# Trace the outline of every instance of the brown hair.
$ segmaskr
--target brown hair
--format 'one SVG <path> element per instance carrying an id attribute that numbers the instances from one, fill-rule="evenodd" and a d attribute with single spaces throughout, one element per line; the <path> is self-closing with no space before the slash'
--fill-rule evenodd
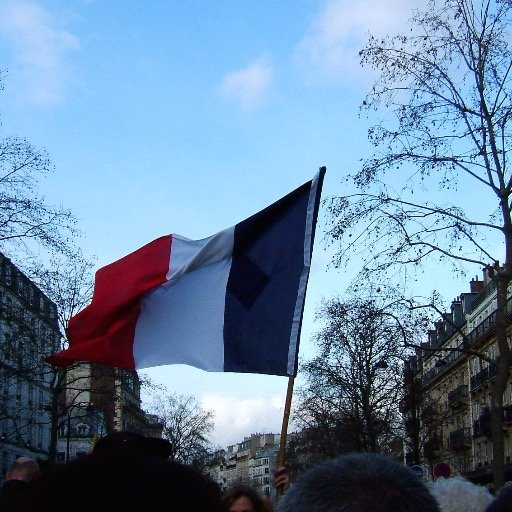
<path id="1" fill-rule="evenodd" d="M 249 486 L 241 485 L 230 488 L 223 496 L 222 499 L 226 511 L 228 511 L 233 503 L 238 499 L 242 497 L 246 497 L 250 501 L 253 506 L 255 512 L 267 512 L 267 507 L 264 501 L 261 497 L 256 490 Z"/>

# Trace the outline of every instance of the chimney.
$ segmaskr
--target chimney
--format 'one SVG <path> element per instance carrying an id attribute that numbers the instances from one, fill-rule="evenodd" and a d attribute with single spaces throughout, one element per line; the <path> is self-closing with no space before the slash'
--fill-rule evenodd
<path id="1" fill-rule="evenodd" d="M 463 311 L 462 302 L 458 296 L 457 298 L 453 300 L 451 306 L 452 320 L 455 325 L 459 325 L 463 323 Z"/>
<path id="2" fill-rule="evenodd" d="M 476 277 L 470 280 L 470 292 L 473 293 L 479 293 L 483 291 L 484 287 L 484 281 L 481 281 Z M 484 277 L 486 277 L 486 271 L 484 268 Z"/>
<path id="3" fill-rule="evenodd" d="M 483 268 L 483 274 L 484 286 L 486 286 L 490 283 L 492 282 L 492 277 L 495 276 L 496 270 L 499 269 L 499 261 L 495 261 L 493 265 L 487 265 L 487 266 Z"/>

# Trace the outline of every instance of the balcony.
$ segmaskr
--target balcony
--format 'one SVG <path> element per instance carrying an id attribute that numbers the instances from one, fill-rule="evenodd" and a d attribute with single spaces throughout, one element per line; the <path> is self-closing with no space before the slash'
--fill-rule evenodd
<path id="1" fill-rule="evenodd" d="M 494 332 L 496 323 L 496 310 L 487 317 L 474 329 L 467 335 L 466 340 L 468 348 L 475 349 L 479 348 Z M 507 311 L 510 318 L 512 311 L 512 297 L 509 297 L 507 304 Z M 473 304 L 473 308 L 489 294 L 482 293 L 480 298 L 477 299 Z"/>
<path id="2" fill-rule="evenodd" d="M 448 406 L 451 408 L 456 408 L 465 405 L 467 405 L 468 401 L 468 385 L 460 385 L 448 393 Z"/>
<path id="3" fill-rule="evenodd" d="M 480 415 L 478 419 L 473 422 L 473 436 L 475 437 L 480 436 L 484 436 L 491 437 L 491 414 L 489 410 L 484 410 L 482 414 Z"/>
<path id="4" fill-rule="evenodd" d="M 496 322 L 496 312 L 493 312 L 487 317 L 474 329 L 467 335 L 466 340 L 468 348 L 472 349 L 476 349 L 480 347 L 486 339 L 487 340 L 491 335 L 494 331 Z"/>
<path id="5" fill-rule="evenodd" d="M 455 363 L 459 361 L 464 357 L 466 357 L 465 353 L 458 351 L 464 349 L 464 344 L 462 341 L 456 348 L 460 350 L 454 350 L 450 351 L 442 358 L 438 360 L 435 366 L 428 371 L 422 375 L 421 381 L 423 386 L 427 385 L 438 376 L 443 374 Z"/>
<path id="6" fill-rule="evenodd" d="M 450 449 L 454 451 L 465 450 L 471 446 L 470 429 L 466 427 L 464 427 L 449 433 L 449 443 Z"/>
<path id="7" fill-rule="evenodd" d="M 433 423 L 439 419 L 439 412 L 438 407 L 437 407 L 433 404 L 429 404 L 422 409 L 421 414 L 421 418 L 424 423 L 429 424 Z"/>
<path id="8" fill-rule="evenodd" d="M 508 405 L 503 407 L 504 421 L 505 424 L 512 424 L 512 405 Z"/>
<path id="9" fill-rule="evenodd" d="M 476 421 L 473 422 L 473 437 L 484 436 L 491 437 L 491 413 L 489 409 L 485 409 Z M 506 426 L 512 424 L 512 405 L 507 405 L 503 407 L 503 421 Z"/>
<path id="10" fill-rule="evenodd" d="M 486 384 L 494 378 L 496 374 L 496 365 L 489 365 L 478 372 L 478 373 L 471 377 L 470 382 L 470 386 L 471 392 L 475 392 L 479 388 Z"/>
<path id="11" fill-rule="evenodd" d="M 425 442 L 423 448 L 424 456 L 429 460 L 434 459 L 438 451 L 442 449 L 442 441 L 440 437 L 436 434 L 435 434 Z"/>
<path id="12" fill-rule="evenodd" d="M 465 336 L 463 342 L 456 348 L 477 350 L 494 335 L 496 324 L 496 311 L 494 311 Z M 447 356 L 440 360 L 442 362 L 442 366 L 432 368 L 427 372 L 422 375 L 421 379 L 424 386 L 428 384 L 438 376 L 444 373 L 450 365 L 461 358 L 465 354 L 456 351 L 448 352 Z M 443 346 L 452 336 L 454 332 L 450 331 L 439 336 L 436 336 L 436 342 L 430 345 L 434 348 Z M 508 319 L 512 318 L 512 297 L 509 297 L 507 304 Z M 474 308 L 479 301 L 484 299 L 487 294 L 481 293 L 473 304 Z M 471 392 L 482 383 L 471 385 Z M 483 373 L 479 378 L 487 381 Z"/>

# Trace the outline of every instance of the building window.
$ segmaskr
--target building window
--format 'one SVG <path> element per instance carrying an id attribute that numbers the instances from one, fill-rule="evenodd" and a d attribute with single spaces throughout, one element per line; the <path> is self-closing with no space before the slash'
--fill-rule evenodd
<path id="1" fill-rule="evenodd" d="M 89 426 L 88 425 L 84 423 L 81 423 L 77 425 L 77 432 L 79 436 L 83 436 L 87 434 L 89 430 Z"/>

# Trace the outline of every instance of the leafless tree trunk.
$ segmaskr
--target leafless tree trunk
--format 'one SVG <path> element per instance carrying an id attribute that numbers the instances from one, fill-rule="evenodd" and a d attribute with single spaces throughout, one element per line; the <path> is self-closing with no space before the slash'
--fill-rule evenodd
<path id="1" fill-rule="evenodd" d="M 427 9 L 413 13 L 410 32 L 392 37 L 372 36 L 360 53 L 362 63 L 376 70 L 380 74 L 362 106 L 370 113 L 385 112 L 387 117 L 369 129 L 369 137 L 376 150 L 353 176 L 355 185 L 361 188 L 361 193 L 331 199 L 329 203 L 331 218 L 330 239 L 338 248 L 334 262 L 340 266 L 356 252 L 363 261 L 363 275 L 383 273 L 392 278 L 428 262 L 451 263 L 453 269 L 464 270 L 470 266 L 493 267 L 492 278 L 497 290 L 496 344 L 498 348 L 497 377 L 492 391 L 493 473 L 496 490 L 502 486 L 504 461 L 503 444 L 502 394 L 508 380 L 510 348 L 507 343 L 507 330 L 510 326 L 507 305 L 512 273 L 512 178 L 510 160 L 512 105 L 512 2 L 493 0 L 429 0 Z"/>

